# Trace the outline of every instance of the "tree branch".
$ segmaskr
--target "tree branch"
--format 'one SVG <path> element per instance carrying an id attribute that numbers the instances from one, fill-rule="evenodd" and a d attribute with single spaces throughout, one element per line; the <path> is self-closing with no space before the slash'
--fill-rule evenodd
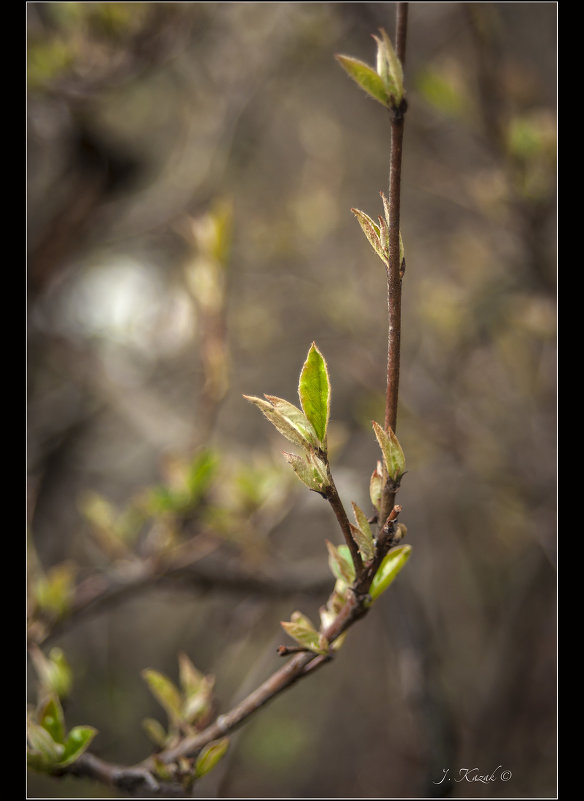
<path id="1" fill-rule="evenodd" d="M 252 572 L 241 565 L 241 559 L 230 560 L 222 553 L 219 560 L 212 556 L 218 545 L 211 540 L 205 539 L 198 552 L 190 554 L 187 560 L 183 554 L 165 564 L 156 559 L 144 559 L 129 576 L 114 572 L 109 575 L 93 575 L 84 580 L 76 589 L 74 598 L 64 617 L 54 622 L 38 620 L 33 615 L 29 628 L 29 640 L 37 645 L 45 644 L 66 631 L 88 616 L 102 612 L 142 592 L 159 587 L 181 587 L 198 592 L 212 589 L 218 592 L 233 593 L 250 593 L 268 598 L 278 598 L 297 594 L 316 595 L 325 591 L 330 585 L 330 573 L 326 570 L 319 570 L 312 564 L 286 565 L 269 558 Z"/>
<path id="2" fill-rule="evenodd" d="M 133 766 L 122 766 L 105 761 L 86 751 L 75 763 L 56 774 L 62 776 L 67 774 L 90 778 L 125 791 L 137 793 L 143 790 L 160 795 L 167 794 L 169 787 L 168 782 L 160 783 L 156 777 L 156 766 L 161 764 L 168 765 L 181 759 L 195 757 L 204 746 L 231 733 L 257 711 L 298 680 L 312 673 L 330 660 L 332 655 L 316 654 L 312 652 L 302 652 L 297 654 L 267 679 L 255 690 L 228 712 L 221 715 L 211 724 L 195 735 L 184 739 L 176 746 L 156 754 Z M 364 616 L 368 610 L 365 596 L 358 596 L 350 589 L 345 604 L 335 619 L 322 633 L 331 644 L 358 619 Z M 171 785 L 170 789 L 174 788 L 173 795 L 177 794 L 176 785 Z"/>
<path id="3" fill-rule="evenodd" d="M 334 512 L 350 552 L 355 569 L 356 576 L 360 577 L 363 571 L 363 561 L 357 545 L 353 537 L 349 521 L 345 510 L 329 470 L 330 483 L 326 493 L 326 497 L 330 504 Z"/>
<path id="4" fill-rule="evenodd" d="M 386 386 L 385 429 L 396 433 L 400 367 L 401 312 L 401 286 L 403 274 L 400 253 L 400 211 L 402 148 L 404 121 L 407 104 L 404 98 L 400 104 L 390 109 L 390 121 L 391 125 L 389 183 L 388 191 L 389 211 L 389 254 L 387 274 L 388 319 L 387 377 Z M 396 51 L 402 63 L 405 59 L 407 28 L 408 3 L 398 3 L 396 15 Z M 390 484 L 386 484 L 383 494 L 380 521 L 380 526 L 386 520 L 394 504 L 395 498 L 395 488 Z"/>

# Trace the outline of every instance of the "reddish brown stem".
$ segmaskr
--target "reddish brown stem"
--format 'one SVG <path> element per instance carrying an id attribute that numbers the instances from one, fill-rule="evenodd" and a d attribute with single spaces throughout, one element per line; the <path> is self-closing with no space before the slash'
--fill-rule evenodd
<path id="1" fill-rule="evenodd" d="M 350 552 L 355 569 L 356 576 L 359 577 L 363 571 L 363 562 L 360 552 L 352 534 L 349 520 L 332 478 L 329 476 L 330 480 L 330 484 L 326 493 L 326 497 L 332 507 Z"/>
<path id="2" fill-rule="evenodd" d="M 389 224 L 388 228 L 389 252 L 387 275 L 388 317 L 388 345 L 385 416 L 384 425 L 386 430 L 396 431 L 400 368 L 401 322 L 401 299 L 402 265 L 400 255 L 400 211 L 402 148 L 404 124 L 404 116 L 407 106 L 405 99 L 398 105 L 390 109 L 391 129 L 390 161 L 388 194 L 389 206 Z M 396 51 L 403 65 L 405 58 L 408 3 L 398 3 L 396 22 Z M 383 490 L 380 524 L 386 519 L 393 506 L 395 499 L 395 488 L 392 482 L 388 482 Z"/>

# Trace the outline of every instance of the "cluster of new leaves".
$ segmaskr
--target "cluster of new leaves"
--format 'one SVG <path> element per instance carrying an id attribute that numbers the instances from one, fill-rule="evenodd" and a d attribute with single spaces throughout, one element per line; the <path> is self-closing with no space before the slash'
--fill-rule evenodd
<path id="1" fill-rule="evenodd" d="M 29 712 L 27 723 L 27 762 L 29 766 L 38 771 L 52 773 L 58 773 L 75 762 L 87 748 L 97 732 L 92 726 L 76 726 L 66 732 L 63 710 L 60 702 L 57 696 L 52 696 L 38 707 L 34 712 Z"/>
<path id="2" fill-rule="evenodd" d="M 327 431 L 330 412 L 330 383 L 326 362 L 316 344 L 312 343 L 300 375 L 298 392 L 302 409 L 285 400 L 271 395 L 264 395 L 264 399 L 252 396 L 244 396 L 247 400 L 256 405 L 281 434 L 303 450 L 301 455 L 284 452 L 284 456 L 296 474 L 309 489 L 325 496 L 331 482 L 327 456 Z"/>
<path id="3" fill-rule="evenodd" d="M 167 718 L 167 729 L 156 719 L 148 718 L 143 721 L 144 730 L 157 747 L 162 750 L 176 746 L 182 738 L 194 734 L 210 722 L 214 709 L 214 676 L 202 674 L 184 653 L 180 653 L 178 658 L 179 666 L 179 688 L 161 672 L 151 669 L 146 669 L 141 673 L 151 692 L 166 712 Z M 209 772 L 217 763 L 228 749 L 229 738 L 223 738 L 207 745 L 198 755 L 194 761 L 184 758 L 173 764 L 165 764 L 160 760 L 155 760 L 157 777 L 164 780 L 180 780 L 185 787 L 189 787 L 194 780 Z"/>
<path id="4" fill-rule="evenodd" d="M 377 45 L 376 69 L 374 69 L 362 61 L 353 57 L 340 54 L 335 57 L 352 79 L 368 94 L 388 109 L 398 108 L 404 99 L 403 69 L 400 61 L 385 30 L 380 29 L 380 37 L 373 35 Z"/>
<path id="5" fill-rule="evenodd" d="M 53 648 L 47 658 L 39 649 L 32 649 L 31 654 L 38 677 L 39 685 L 39 700 L 35 708 L 30 708 L 27 713 L 27 765 L 40 772 L 59 773 L 76 761 L 87 748 L 97 733 L 96 729 L 90 726 L 78 725 L 67 731 L 62 707 L 60 699 L 68 695 L 71 689 L 72 675 L 70 668 L 61 649 Z"/>
<path id="6" fill-rule="evenodd" d="M 330 382 L 326 361 L 316 344 L 312 343 L 300 374 L 299 387 L 300 409 L 287 401 L 271 395 L 265 395 L 264 399 L 253 396 L 243 396 L 258 407 L 279 432 L 303 450 L 302 455 L 284 453 L 285 457 L 304 484 L 324 497 L 334 487 L 327 454 L 326 435 L 330 413 Z M 320 627 L 318 631 L 309 618 L 299 611 L 292 613 L 291 620 L 280 623 L 284 629 L 297 643 L 300 648 L 327 656 L 331 646 L 324 632 L 346 603 L 347 591 L 356 581 L 356 570 L 349 547 L 345 544 L 337 546 L 327 541 L 330 568 L 336 580 L 334 589 L 326 604 L 320 610 Z M 370 482 L 370 497 L 376 512 L 380 511 L 382 493 L 387 482 L 396 489 L 405 471 L 405 457 L 398 439 L 391 430 L 386 431 L 374 421 L 373 428 L 381 450 L 382 460 L 378 462 Z M 382 561 L 372 581 L 369 594 L 371 603 L 388 587 L 409 558 L 411 546 L 400 546 L 389 551 Z M 365 564 L 372 562 L 376 553 L 376 539 L 367 515 L 354 501 L 352 505 L 355 523 L 349 523 L 351 534 Z M 344 638 L 344 634 L 332 643 L 333 650 L 339 648 Z M 400 524 L 397 531 L 396 541 L 405 534 L 405 527 Z"/>

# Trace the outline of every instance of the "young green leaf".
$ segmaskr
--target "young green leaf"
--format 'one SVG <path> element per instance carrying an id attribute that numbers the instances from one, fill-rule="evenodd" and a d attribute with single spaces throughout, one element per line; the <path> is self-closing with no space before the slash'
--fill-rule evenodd
<path id="1" fill-rule="evenodd" d="M 283 416 L 291 426 L 295 428 L 302 437 L 311 445 L 315 447 L 319 447 L 319 441 L 315 430 L 312 424 L 304 413 L 293 404 L 283 399 L 269 395 L 265 395 L 266 399 L 273 405 L 277 412 Z"/>
<path id="2" fill-rule="evenodd" d="M 39 649 L 37 648 L 31 650 L 31 657 L 43 691 L 49 694 L 54 695 L 60 698 L 66 697 L 70 692 L 73 681 L 73 674 L 62 649 L 54 646 L 50 651 L 48 657 Z"/>
<path id="3" fill-rule="evenodd" d="M 328 643 L 314 627 L 311 621 L 304 615 L 297 611 L 292 614 L 290 621 L 281 621 L 282 626 L 288 635 L 294 639 L 300 646 L 318 654 L 326 654 L 328 651 Z"/>
<path id="4" fill-rule="evenodd" d="M 394 548 L 387 553 L 374 577 L 370 587 L 369 594 L 371 598 L 371 603 L 377 599 L 390 585 L 404 566 L 410 556 L 411 550 L 411 545 L 405 545 Z"/>
<path id="5" fill-rule="evenodd" d="M 305 449 L 309 448 L 318 441 L 312 425 L 300 410 L 282 399 L 266 396 L 266 400 L 257 397 L 244 395 L 244 398 L 258 407 L 269 421 L 274 425 L 279 432 L 291 442 Z M 286 413 L 282 410 L 286 409 Z"/>
<path id="6" fill-rule="evenodd" d="M 56 697 L 51 697 L 45 704 L 40 713 L 39 720 L 40 725 L 49 733 L 54 741 L 58 743 L 64 743 L 65 737 L 65 724 L 62 706 Z"/>
<path id="7" fill-rule="evenodd" d="M 326 465 L 313 451 L 309 451 L 305 456 L 301 456 L 294 454 L 283 452 L 283 455 L 302 482 L 311 490 L 323 495 L 326 491 L 329 484 Z"/>
<path id="8" fill-rule="evenodd" d="M 75 762 L 88 747 L 97 733 L 96 729 L 90 726 L 75 726 L 69 733 L 66 740 L 63 754 L 59 764 L 62 766 L 68 766 Z"/>
<path id="9" fill-rule="evenodd" d="M 402 449 L 396 436 L 391 429 L 387 432 L 377 423 L 373 420 L 372 425 L 383 455 L 384 462 L 389 477 L 394 481 L 398 481 L 405 471 L 405 457 Z"/>
<path id="10" fill-rule="evenodd" d="M 322 446 L 326 451 L 326 438 L 330 409 L 330 382 L 326 362 L 314 341 L 310 348 L 305 362 L 301 371 L 298 390 L 302 408 L 307 418 L 311 423 Z"/>
<path id="11" fill-rule="evenodd" d="M 331 625 L 338 615 L 343 607 L 345 602 L 345 595 L 335 589 L 329 598 L 326 605 L 320 607 L 319 612 L 322 631 L 326 630 L 329 625 Z M 331 646 L 334 651 L 338 650 L 342 646 L 348 632 L 346 631 L 334 640 Z M 346 586 L 343 581 L 343 586 Z"/>
<path id="12" fill-rule="evenodd" d="M 373 536 L 367 517 L 357 504 L 352 502 L 353 510 L 357 526 L 351 526 L 351 530 L 364 560 L 368 561 L 373 558 L 375 550 Z"/>
<path id="13" fill-rule="evenodd" d="M 212 702 L 215 679 L 213 675 L 203 676 L 201 684 L 196 692 L 191 693 L 186 696 L 182 709 L 182 719 L 188 723 L 193 724 L 207 712 Z"/>
<path id="14" fill-rule="evenodd" d="M 339 54 L 335 57 L 347 73 L 365 92 L 387 108 L 389 107 L 390 99 L 385 83 L 379 74 L 368 65 L 356 58 Z"/>
<path id="15" fill-rule="evenodd" d="M 373 505 L 378 511 L 380 510 L 383 487 L 383 475 L 381 462 L 378 460 L 376 468 L 373 472 L 370 481 L 370 498 Z"/>
<path id="16" fill-rule="evenodd" d="M 390 39 L 384 29 L 380 29 L 381 37 L 373 36 L 377 44 L 377 72 L 381 77 L 386 93 L 390 98 L 393 105 L 398 106 L 403 98 L 404 94 L 403 79 L 403 68 L 395 52 Z"/>
<path id="17" fill-rule="evenodd" d="M 166 731 L 162 725 L 158 720 L 151 718 L 147 718 L 142 721 L 142 726 L 146 734 L 155 745 L 163 749 L 167 742 L 168 736 Z"/>
<path id="18" fill-rule="evenodd" d="M 45 574 L 39 576 L 34 587 L 35 601 L 41 609 L 52 617 L 61 618 L 67 611 L 73 598 L 75 573 L 77 568 L 72 562 L 67 561 L 53 567 Z"/>
<path id="19" fill-rule="evenodd" d="M 179 652 L 178 656 L 179 670 L 179 679 L 181 688 L 186 695 L 198 692 L 205 677 L 193 664 L 187 655 L 183 652 Z"/>
<path id="20" fill-rule="evenodd" d="M 181 652 L 178 657 L 179 661 L 179 677 L 181 688 L 183 692 L 183 699 L 181 711 L 181 719 L 191 724 L 195 722 L 209 707 L 211 703 L 215 681 L 214 676 L 203 674 L 197 670 L 185 653 Z"/>
<path id="21" fill-rule="evenodd" d="M 182 701 L 179 691 L 171 681 L 161 673 L 152 669 L 143 669 L 142 674 L 156 700 L 160 703 L 167 713 L 170 721 L 175 722 L 180 721 Z"/>
<path id="22" fill-rule="evenodd" d="M 224 755 L 228 748 L 230 739 L 226 737 L 210 743 L 202 749 L 196 760 L 195 767 L 195 778 L 200 778 L 212 770 Z"/>
<path id="23" fill-rule="evenodd" d="M 374 553 L 373 543 L 368 540 L 361 529 L 356 526 L 356 525 L 349 523 L 350 528 L 353 539 L 357 545 L 362 558 L 365 563 L 373 557 Z"/>
<path id="24" fill-rule="evenodd" d="M 380 227 L 376 225 L 370 217 L 364 212 L 353 207 L 351 210 L 357 219 L 365 235 L 375 252 L 387 267 L 387 252 L 382 241 Z"/>
<path id="25" fill-rule="evenodd" d="M 355 570 L 351 555 L 348 546 L 343 544 L 336 547 L 326 539 L 326 543 L 329 554 L 329 566 L 336 579 L 341 581 L 348 585 L 352 584 L 355 579 Z"/>

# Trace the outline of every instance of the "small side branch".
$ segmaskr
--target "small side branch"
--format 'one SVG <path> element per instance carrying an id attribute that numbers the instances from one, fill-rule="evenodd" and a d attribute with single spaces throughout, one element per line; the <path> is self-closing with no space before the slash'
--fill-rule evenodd
<path id="1" fill-rule="evenodd" d="M 346 543 L 350 551 L 355 570 L 356 577 L 360 577 L 363 572 L 363 561 L 358 547 L 353 537 L 349 520 L 335 485 L 331 477 L 329 486 L 325 496 L 331 505 L 343 534 Z"/>

